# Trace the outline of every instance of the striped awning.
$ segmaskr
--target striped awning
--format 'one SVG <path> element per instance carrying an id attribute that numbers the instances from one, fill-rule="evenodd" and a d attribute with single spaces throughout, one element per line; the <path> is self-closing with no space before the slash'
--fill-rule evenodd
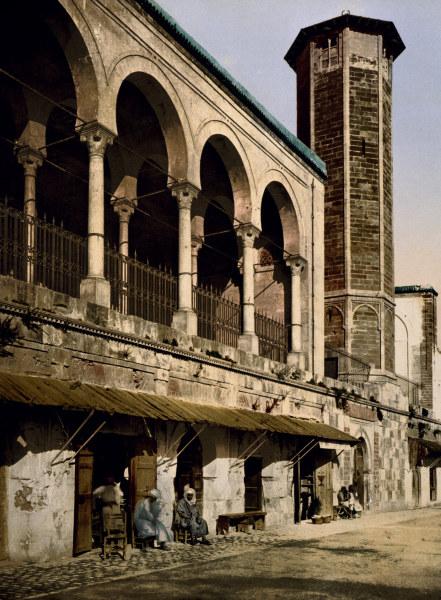
<path id="1" fill-rule="evenodd" d="M 39 377 L 0 372 L 0 401 L 83 410 L 96 410 L 111 414 L 121 414 L 144 417 L 162 421 L 172 421 L 221 426 L 241 430 L 274 432 L 296 436 L 310 437 L 350 445 L 358 443 L 357 439 L 342 431 L 323 423 L 282 415 L 277 415 L 226 406 L 210 405 L 175 397 L 165 396 L 150 393 L 96 385 L 69 380 L 63 380 L 46 377 Z"/>

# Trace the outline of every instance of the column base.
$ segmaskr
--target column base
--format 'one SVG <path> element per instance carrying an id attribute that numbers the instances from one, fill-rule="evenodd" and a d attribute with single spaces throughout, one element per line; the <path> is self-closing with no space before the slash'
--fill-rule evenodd
<path id="1" fill-rule="evenodd" d="M 82 279 L 80 286 L 80 298 L 94 304 L 108 308 L 110 308 L 110 298 L 111 290 L 109 281 L 103 278 L 93 277 Z"/>
<path id="2" fill-rule="evenodd" d="M 295 367 L 301 370 L 305 370 L 305 363 L 304 354 L 301 352 L 289 352 L 287 356 L 287 365 Z"/>
<path id="3" fill-rule="evenodd" d="M 197 334 L 197 314 L 192 310 L 177 310 L 173 315 L 171 327 L 192 336 Z"/>
<path id="4" fill-rule="evenodd" d="M 238 345 L 238 349 L 252 354 L 259 355 L 259 338 L 254 334 L 243 334 L 239 336 Z"/>

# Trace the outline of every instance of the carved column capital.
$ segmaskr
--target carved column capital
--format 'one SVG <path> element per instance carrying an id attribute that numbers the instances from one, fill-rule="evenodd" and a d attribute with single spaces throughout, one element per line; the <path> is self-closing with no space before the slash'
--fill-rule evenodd
<path id="1" fill-rule="evenodd" d="M 196 236 L 192 236 L 191 244 L 192 254 L 197 254 L 201 248 L 203 244 L 203 241 L 200 237 Z"/>
<path id="2" fill-rule="evenodd" d="M 255 241 L 259 236 L 261 232 L 259 229 L 250 223 L 242 224 L 236 229 L 236 235 L 242 239 L 243 246 L 246 247 L 253 248 Z"/>
<path id="3" fill-rule="evenodd" d="M 121 220 L 129 220 L 133 213 L 136 207 L 136 201 L 123 197 L 114 197 L 110 200 L 114 210 L 118 215 Z"/>
<path id="4" fill-rule="evenodd" d="M 292 255 L 286 259 L 286 265 L 290 268 L 292 276 L 300 276 L 304 270 L 308 262 L 304 258 L 299 255 Z"/>
<path id="5" fill-rule="evenodd" d="M 114 138 L 116 137 L 114 133 L 109 130 L 105 127 L 96 122 L 90 123 L 83 126 L 80 131 L 80 141 L 87 143 L 90 156 L 98 156 L 103 157 L 105 153 L 107 146 L 113 143 Z"/>
<path id="6" fill-rule="evenodd" d="M 29 146 L 25 146 L 17 150 L 16 154 L 17 160 L 23 167 L 25 175 L 31 175 L 35 176 L 38 168 L 42 166 L 44 160 L 44 156 L 42 152 Z"/>
<path id="7" fill-rule="evenodd" d="M 200 192 L 198 188 L 189 182 L 184 181 L 174 184 L 171 189 L 172 196 L 176 198 L 180 209 L 185 209 L 190 210 L 193 200 L 197 198 Z"/>

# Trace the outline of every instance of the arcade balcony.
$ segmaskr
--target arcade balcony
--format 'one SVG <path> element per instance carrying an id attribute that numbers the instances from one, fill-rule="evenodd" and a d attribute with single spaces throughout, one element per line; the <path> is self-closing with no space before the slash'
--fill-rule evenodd
<path id="1" fill-rule="evenodd" d="M 80 297 L 81 283 L 87 275 L 87 239 L 43 219 L 28 216 L 5 203 L 0 203 L 0 275 L 5 275 L 75 297 Z M 110 307 L 124 314 L 137 316 L 149 321 L 171 327 L 178 304 L 178 277 L 167 268 L 156 268 L 133 257 L 125 256 L 106 245 L 104 253 L 105 277 L 110 285 Z M 224 297 L 211 287 L 196 284 L 193 288 L 192 299 L 193 309 L 197 317 L 197 335 L 233 347 L 238 347 L 242 330 L 242 308 L 240 304 Z M 259 355 L 275 361 L 285 362 L 288 354 L 288 326 L 255 310 L 254 316 Z"/>

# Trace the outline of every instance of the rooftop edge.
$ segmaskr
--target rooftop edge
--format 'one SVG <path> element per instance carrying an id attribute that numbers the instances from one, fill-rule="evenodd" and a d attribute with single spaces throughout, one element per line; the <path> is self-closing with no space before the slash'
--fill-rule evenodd
<path id="1" fill-rule="evenodd" d="M 326 165 L 324 161 L 283 125 L 236 80 L 229 73 L 220 63 L 186 32 L 179 25 L 162 7 L 153 0 L 133 0 L 149 15 L 201 64 L 267 127 L 316 173 L 322 180 L 327 177 Z"/>

